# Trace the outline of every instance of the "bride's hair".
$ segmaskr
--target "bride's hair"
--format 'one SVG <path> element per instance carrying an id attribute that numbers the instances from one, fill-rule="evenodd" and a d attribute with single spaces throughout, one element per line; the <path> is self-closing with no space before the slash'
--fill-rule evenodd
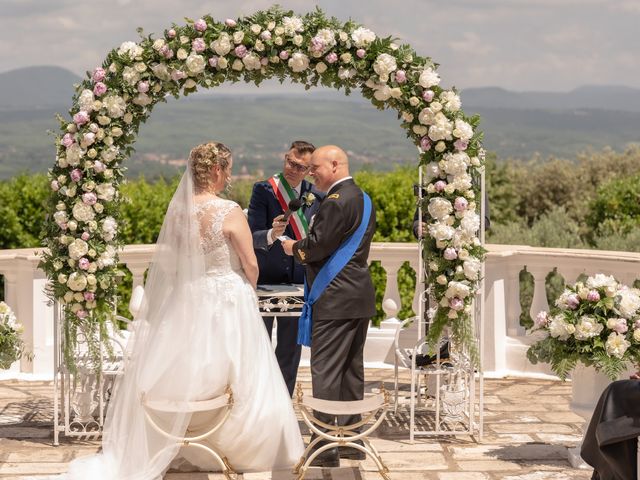
<path id="1" fill-rule="evenodd" d="M 219 165 L 222 170 L 226 169 L 230 163 L 231 155 L 230 149 L 225 145 L 219 142 L 208 142 L 210 143 L 201 144 L 192 149 L 189 156 L 189 161 L 193 176 L 194 186 L 198 189 L 206 189 L 212 181 L 211 174 L 211 170 L 215 165 Z"/>

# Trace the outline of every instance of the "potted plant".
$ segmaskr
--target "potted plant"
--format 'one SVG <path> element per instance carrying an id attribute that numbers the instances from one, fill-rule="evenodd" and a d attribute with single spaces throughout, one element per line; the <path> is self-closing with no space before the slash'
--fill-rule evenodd
<path id="1" fill-rule="evenodd" d="M 4 302 L 0 302 L 0 369 L 9 369 L 12 363 L 21 358 L 24 353 L 24 343 L 21 337 L 22 330 L 22 326 L 18 323 L 14 314 L 10 307 Z"/>

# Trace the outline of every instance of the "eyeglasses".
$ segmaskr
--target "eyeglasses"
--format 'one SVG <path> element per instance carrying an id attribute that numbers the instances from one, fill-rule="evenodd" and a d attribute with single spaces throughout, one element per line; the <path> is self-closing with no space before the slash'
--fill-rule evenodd
<path id="1" fill-rule="evenodd" d="M 292 160 L 287 156 L 285 156 L 285 160 L 288 166 L 296 171 L 300 173 L 306 173 L 309 169 L 309 167 L 295 162 Z"/>

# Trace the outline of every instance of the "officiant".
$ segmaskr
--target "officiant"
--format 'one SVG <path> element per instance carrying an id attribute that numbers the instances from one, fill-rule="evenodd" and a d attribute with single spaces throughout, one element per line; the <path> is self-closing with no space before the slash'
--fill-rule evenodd
<path id="1" fill-rule="evenodd" d="M 281 240 L 285 236 L 297 240 L 302 240 L 307 236 L 310 220 L 317 210 L 324 194 L 316 190 L 311 183 L 304 179 L 308 172 L 311 156 L 315 149 L 311 143 L 304 141 L 294 141 L 284 156 L 282 171 L 277 173 L 268 179 L 254 184 L 248 210 L 248 221 L 253 237 L 253 244 L 259 267 L 258 285 L 271 284 L 302 284 L 304 280 L 304 268 L 283 252 Z M 282 374 L 290 394 L 293 395 L 302 348 L 297 343 L 298 317 L 282 316 L 277 319 L 276 336 L 277 340 L 276 355 Z M 293 199 L 299 199 L 302 206 L 285 221 L 283 217 Z M 271 338 L 275 317 L 262 317 L 269 337 Z"/>

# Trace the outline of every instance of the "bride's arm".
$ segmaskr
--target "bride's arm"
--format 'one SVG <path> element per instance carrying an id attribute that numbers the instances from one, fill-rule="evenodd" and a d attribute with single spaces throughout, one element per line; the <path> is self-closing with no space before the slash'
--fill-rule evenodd
<path id="1" fill-rule="evenodd" d="M 242 267 L 249 282 L 255 288 L 257 284 L 258 274 L 258 265 L 253 246 L 253 240 L 251 232 L 245 216 L 240 208 L 233 208 L 229 214 L 225 217 L 223 224 L 223 233 L 227 235 L 240 259 Z"/>

